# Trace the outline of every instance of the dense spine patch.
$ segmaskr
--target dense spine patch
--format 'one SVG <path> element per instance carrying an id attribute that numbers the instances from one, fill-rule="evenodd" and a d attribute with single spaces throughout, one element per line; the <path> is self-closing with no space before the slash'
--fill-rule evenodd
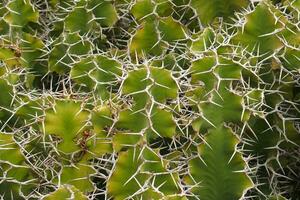
<path id="1" fill-rule="evenodd" d="M 262 200 L 285 199 L 296 200 L 300 199 L 300 148 L 300 89 L 300 4 L 297 0 L 95 0 L 3 0 L 0 4 L 0 196 L 4 199 L 112 199 L 116 200 L 133 199 L 185 200 L 190 199 L 213 200 L 237 200 L 241 199 Z"/>

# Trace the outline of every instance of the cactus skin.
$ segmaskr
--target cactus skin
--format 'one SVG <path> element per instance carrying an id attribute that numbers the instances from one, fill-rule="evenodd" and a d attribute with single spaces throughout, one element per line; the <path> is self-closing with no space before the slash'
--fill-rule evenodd
<path id="1" fill-rule="evenodd" d="M 0 192 L 2 199 L 73 199 L 77 200 L 94 199 L 135 200 L 139 199 L 178 200 L 200 199 L 205 200 L 298 200 L 300 196 L 299 180 L 300 110 L 300 32 L 299 28 L 300 12 L 300 1 L 284 0 L 117 0 L 4 0 L 0 5 Z"/>

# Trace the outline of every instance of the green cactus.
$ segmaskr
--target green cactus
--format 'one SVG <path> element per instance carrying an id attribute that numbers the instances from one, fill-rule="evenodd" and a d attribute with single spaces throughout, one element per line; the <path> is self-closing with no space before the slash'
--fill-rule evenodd
<path id="1" fill-rule="evenodd" d="M 77 189 L 73 186 L 65 185 L 59 188 L 54 192 L 47 195 L 42 199 L 45 200 L 49 200 L 60 199 L 64 199 L 73 198 L 75 200 L 84 200 L 89 199 L 84 195 Z"/>
<path id="2" fill-rule="evenodd" d="M 191 190 L 195 197 L 199 196 L 203 199 L 207 200 L 212 199 L 238 199 L 244 194 L 246 190 L 252 187 L 252 183 L 245 173 L 246 166 L 241 154 L 236 150 L 236 146 L 239 141 L 237 137 L 235 137 L 231 131 L 222 127 L 219 127 L 212 131 L 209 131 L 207 136 L 204 139 L 205 143 L 198 146 L 198 153 L 189 163 L 190 174 L 187 178 L 190 185 L 196 184 Z"/>
<path id="3" fill-rule="evenodd" d="M 22 192 L 24 196 L 29 193 L 31 193 L 31 190 L 34 189 L 35 179 L 31 170 L 26 164 L 25 158 L 20 149 L 17 143 L 14 139 L 12 134 L 6 134 L 0 133 L 0 146 L 1 150 L 0 157 L 1 160 L 0 165 L 1 183 L 0 194 L 3 198 L 10 199 L 22 199 Z"/>
<path id="4" fill-rule="evenodd" d="M 233 39 L 234 43 L 240 44 L 249 51 L 254 53 L 263 54 L 270 53 L 282 47 L 282 43 L 279 37 L 283 25 L 280 21 L 276 20 L 274 12 L 279 12 L 276 10 L 272 11 L 273 7 L 266 4 L 267 3 L 261 2 L 255 9 L 255 10 L 245 16 L 245 24 L 238 33 Z M 264 21 L 260 20 L 260 19 L 264 18 Z"/>
<path id="5" fill-rule="evenodd" d="M 234 12 L 239 11 L 246 7 L 249 3 L 248 0 L 239 0 L 241 1 L 233 0 L 224 0 L 226 1 L 218 0 L 214 0 L 207 2 L 206 2 L 202 0 L 192 0 L 191 2 L 191 6 L 196 10 L 202 23 L 204 24 L 208 24 L 212 22 L 215 18 L 216 17 L 223 17 L 224 19 L 228 19 L 234 15 Z"/>
<path id="6" fill-rule="evenodd" d="M 204 200 L 298 200 L 300 196 L 300 172 L 299 168 L 300 122 L 300 61 L 299 0 L 113 0 L 5 0 L 0 3 L 0 199 L 50 199 L 173 200 L 199 199 Z"/>
<path id="7" fill-rule="evenodd" d="M 53 134 L 59 136 L 62 140 L 58 145 L 58 149 L 66 153 L 70 153 L 80 149 L 80 147 L 77 143 L 77 139 L 78 135 L 86 129 L 86 124 L 89 116 L 88 112 L 83 111 L 79 103 L 74 102 L 70 101 L 58 101 L 53 109 L 47 111 L 45 119 L 44 124 L 41 128 L 47 134 Z"/>
<path id="8" fill-rule="evenodd" d="M 12 26 L 15 27 L 19 27 L 21 28 L 25 26 L 30 22 L 38 22 L 39 18 L 39 14 L 37 10 L 35 9 L 30 1 L 31 0 L 22 1 L 24 0 L 13 0 L 15 1 L 11 1 L 5 6 L 7 6 L 8 12 L 4 17 L 4 20 Z"/>

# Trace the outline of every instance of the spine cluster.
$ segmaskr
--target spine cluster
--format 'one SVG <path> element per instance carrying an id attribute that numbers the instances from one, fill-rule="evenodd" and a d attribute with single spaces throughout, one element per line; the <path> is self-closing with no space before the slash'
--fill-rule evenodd
<path id="1" fill-rule="evenodd" d="M 296 200 L 300 199 L 300 89 L 300 3 L 296 0 L 116 0 L 3 0 L 0 4 L 0 196 L 4 199 L 100 199 L 123 200 L 153 199 L 166 200 L 282 200 L 287 199 Z"/>

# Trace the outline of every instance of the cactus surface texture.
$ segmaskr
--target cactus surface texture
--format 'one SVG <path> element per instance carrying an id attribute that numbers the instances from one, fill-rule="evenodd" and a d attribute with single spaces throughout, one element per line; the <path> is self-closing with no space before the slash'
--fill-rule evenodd
<path id="1" fill-rule="evenodd" d="M 7 200 L 209 200 L 300 200 L 300 0 L 0 0 L 0 199 Z"/>

